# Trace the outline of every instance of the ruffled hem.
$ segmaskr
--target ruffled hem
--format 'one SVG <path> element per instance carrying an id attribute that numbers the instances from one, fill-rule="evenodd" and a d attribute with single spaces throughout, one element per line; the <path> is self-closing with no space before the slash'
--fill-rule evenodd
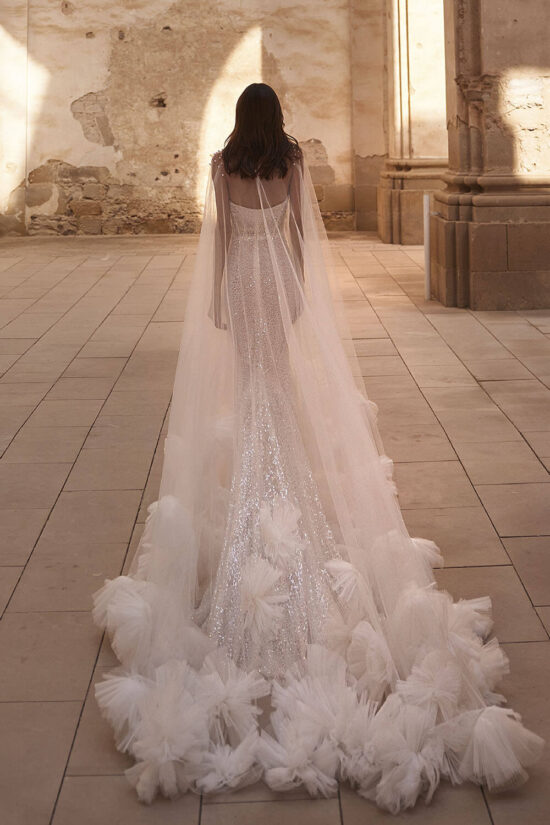
<path id="1" fill-rule="evenodd" d="M 137 760 L 126 773 L 142 802 L 151 802 L 158 792 L 170 798 L 186 792 L 210 793 L 241 788 L 262 779 L 276 792 L 303 786 L 311 796 L 332 796 L 339 781 L 347 781 L 357 792 L 393 814 L 413 806 L 420 796 L 429 801 L 442 777 L 456 784 L 467 780 L 484 785 L 491 791 L 510 788 L 526 780 L 525 769 L 539 758 L 544 740 L 523 727 L 519 714 L 498 705 L 504 698 L 493 691 L 509 664 L 496 639 L 482 641 L 491 628 L 489 598 L 453 602 L 448 594 L 431 587 L 410 586 L 382 630 L 363 620 L 336 633 L 337 643 L 309 645 L 303 658 L 276 681 L 241 669 L 195 623 L 179 629 L 178 655 L 166 657 L 154 642 L 155 586 L 149 581 L 120 575 L 95 594 L 94 621 L 108 632 L 122 667 L 107 674 L 95 689 L 101 711 L 114 728 L 117 746 Z M 420 551 L 435 559 L 432 543 L 416 540 Z M 258 720 L 266 703 L 272 704 L 268 723 Z"/>

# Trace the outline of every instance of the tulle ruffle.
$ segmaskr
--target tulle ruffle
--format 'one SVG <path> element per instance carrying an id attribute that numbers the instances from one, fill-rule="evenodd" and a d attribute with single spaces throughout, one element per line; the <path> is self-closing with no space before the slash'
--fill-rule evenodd
<path id="1" fill-rule="evenodd" d="M 538 759 L 544 742 L 523 727 L 519 715 L 498 705 L 504 699 L 494 690 L 509 664 L 496 639 L 484 640 L 491 628 L 490 598 L 454 601 L 432 585 L 411 584 L 392 613 L 376 629 L 362 611 L 364 582 L 350 563 L 339 558 L 326 564 L 338 597 L 350 605 L 349 622 L 335 620 L 327 630 L 327 644 L 309 644 L 304 658 L 275 680 L 241 669 L 192 620 L 180 628 L 168 651 L 157 640 L 165 634 L 168 596 L 147 579 L 147 560 L 142 556 L 138 573 L 110 580 L 94 595 L 94 621 L 107 630 L 122 667 L 107 674 L 96 688 L 96 697 L 103 714 L 113 726 L 118 748 L 132 755 L 137 762 L 125 773 L 142 801 L 151 802 L 157 793 L 170 797 L 189 791 L 208 793 L 240 788 L 262 779 L 276 792 L 303 786 L 312 796 L 333 796 L 339 781 L 347 781 L 357 792 L 393 814 L 414 805 L 420 796 L 429 802 L 441 778 L 457 783 L 469 780 L 494 790 L 515 786 L 526 779 L 525 768 Z M 278 571 L 265 559 L 256 559 L 243 584 L 243 607 L 251 632 L 265 636 L 276 625 L 282 600 L 272 593 Z M 288 508 L 285 519 L 266 512 L 263 523 L 268 546 L 286 546 L 297 514 Z M 419 555 L 434 562 L 440 558 L 435 544 L 415 539 Z M 151 521 L 159 511 L 156 503 L 150 512 L 144 538 L 152 531 Z M 282 551 L 279 563 L 286 566 L 288 559 Z"/>

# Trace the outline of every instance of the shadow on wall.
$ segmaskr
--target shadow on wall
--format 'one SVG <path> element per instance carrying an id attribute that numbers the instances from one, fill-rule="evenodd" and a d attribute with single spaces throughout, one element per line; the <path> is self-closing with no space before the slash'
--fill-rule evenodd
<path id="1" fill-rule="evenodd" d="M 258 10 L 242 4 L 229 9 L 209 0 L 205 3 L 178 2 L 146 20 L 111 25 L 107 33 L 82 24 L 70 2 L 46 14 L 64 16 L 63 35 L 90 48 L 98 36 L 98 61 L 106 50 L 105 87 L 91 90 L 74 100 L 67 99 L 67 78 L 64 72 L 53 73 L 40 100 L 69 108 L 80 129 L 77 149 L 66 155 L 84 159 L 94 154 L 112 158 L 112 163 L 93 166 L 93 159 L 78 166 L 56 156 L 33 166 L 44 150 L 40 127 L 42 118 L 50 119 L 48 138 L 52 141 L 51 113 L 33 105 L 26 117 L 39 127 L 28 131 L 26 178 L 12 191 L 6 213 L 0 217 L 0 234 L 95 234 L 192 232 L 199 229 L 210 154 L 222 145 L 233 125 L 235 100 L 248 83 L 262 80 L 275 87 L 288 118 L 290 132 L 305 96 L 314 94 L 313 88 L 288 90 L 273 53 L 272 33 L 258 23 Z M 321 200 L 335 179 L 321 141 L 307 139 L 304 143 Z M 44 20 L 28 39 L 30 60 L 40 61 L 39 38 L 60 37 L 58 29 L 50 29 Z M 330 36 L 330 23 L 313 16 L 306 24 L 316 27 L 315 35 Z M 55 135 L 56 145 L 71 147 L 72 136 Z M 287 17 L 296 16 L 296 24 L 304 10 L 287 9 Z M 351 213 L 342 210 L 342 222 L 348 226 Z M 317 78 L 321 96 L 323 79 Z"/>

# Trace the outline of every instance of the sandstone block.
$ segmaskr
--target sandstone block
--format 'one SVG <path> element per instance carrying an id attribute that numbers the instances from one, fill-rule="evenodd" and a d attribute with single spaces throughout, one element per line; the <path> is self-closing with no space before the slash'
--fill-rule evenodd
<path id="1" fill-rule="evenodd" d="M 155 234 L 171 234 L 173 231 L 173 224 L 171 220 L 166 218 L 151 218 L 144 221 L 143 227 L 145 232 Z"/>
<path id="2" fill-rule="evenodd" d="M 106 187 L 104 184 L 94 183 L 84 183 L 82 193 L 85 198 L 100 199 L 104 197 L 106 191 Z"/>
<path id="3" fill-rule="evenodd" d="M 63 169 L 59 171 L 59 176 L 72 182 L 79 183 L 90 181 L 91 182 L 100 182 L 104 183 L 108 181 L 110 177 L 110 173 L 107 167 L 85 166 L 76 167 L 65 163 Z"/>
<path id="4" fill-rule="evenodd" d="M 59 162 L 49 162 L 30 171 L 28 175 L 28 179 L 29 183 L 41 183 L 54 181 L 57 175 L 57 171 Z"/>
<path id="5" fill-rule="evenodd" d="M 31 207 L 40 205 L 48 201 L 52 195 L 53 191 L 53 187 L 52 183 L 30 183 L 27 187 L 25 195 L 25 202 L 27 206 Z"/>
<path id="6" fill-rule="evenodd" d="M 70 201 L 69 207 L 76 216 L 91 215 L 99 215 L 102 211 L 102 207 L 99 202 L 91 200 L 75 200 Z"/>
<path id="7" fill-rule="evenodd" d="M 354 206 L 353 189 L 351 185 L 345 184 L 332 184 L 324 186 L 324 192 L 323 197 L 320 203 L 321 210 L 325 212 L 340 211 L 352 211 Z"/>
<path id="8" fill-rule="evenodd" d="M 507 224 L 477 224 L 473 223 L 469 225 L 470 267 L 470 272 L 504 271 L 508 268 L 507 257 Z"/>
<path id="9" fill-rule="evenodd" d="M 511 270 L 550 270 L 550 222 L 538 222 L 536 223 L 517 223 L 508 225 L 509 266 Z M 541 212 L 548 212 L 548 208 L 541 208 Z"/>
<path id="10" fill-rule="evenodd" d="M 101 234 L 102 224 L 101 219 L 90 215 L 84 215 L 79 220 L 79 228 L 83 233 L 88 234 Z"/>
<path id="11" fill-rule="evenodd" d="M 550 308 L 550 265 L 546 271 L 532 271 L 478 272 L 470 274 L 470 307 L 475 310 L 502 310 L 541 309 Z"/>

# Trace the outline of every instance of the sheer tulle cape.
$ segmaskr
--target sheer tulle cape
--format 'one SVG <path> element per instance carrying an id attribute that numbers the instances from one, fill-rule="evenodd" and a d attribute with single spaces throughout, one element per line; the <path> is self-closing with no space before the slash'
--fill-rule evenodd
<path id="1" fill-rule="evenodd" d="M 357 384 L 358 369 L 329 247 L 307 165 L 294 163 L 285 181 L 229 181 L 218 154 L 213 159 L 196 262 L 187 305 L 168 428 L 159 498 L 151 507 L 129 574 L 109 581 L 94 596 L 94 619 L 108 632 L 121 665 L 97 686 L 97 701 L 114 728 L 118 747 L 132 754 L 137 762 L 127 773 L 142 800 L 150 802 L 158 791 L 170 797 L 188 790 L 214 792 L 264 779 L 275 791 L 304 785 L 312 795 L 332 795 L 339 780 L 349 781 L 361 794 L 394 813 L 412 805 L 421 794 L 430 799 L 441 777 L 485 783 L 490 789 L 507 788 L 526 779 L 525 767 L 537 759 L 543 742 L 523 727 L 517 714 L 503 707 L 496 686 L 508 663 L 496 640 L 485 640 L 491 628 L 489 598 L 454 601 L 434 586 L 432 566 L 441 562 L 438 548 L 429 540 L 408 536 L 391 479 L 391 460 L 384 456 L 376 424 L 376 407 Z M 292 379 L 295 412 L 337 551 L 327 566 L 338 607 L 327 623 L 324 642 L 314 641 L 286 672 L 264 674 L 240 667 L 204 632 L 225 533 L 235 449 L 234 415 L 236 358 L 249 358 L 255 342 L 241 335 L 250 353 L 236 352 L 235 324 L 244 321 L 231 316 L 227 287 L 227 257 L 232 241 L 231 200 L 255 211 L 256 237 L 248 238 L 253 261 L 255 243 L 267 244 L 278 298 L 277 323 L 264 319 L 270 348 L 287 359 Z M 265 312 L 261 270 L 252 281 L 259 318 Z M 269 582 L 262 575 L 256 600 L 269 618 Z M 288 390 L 281 376 L 281 395 Z"/>

